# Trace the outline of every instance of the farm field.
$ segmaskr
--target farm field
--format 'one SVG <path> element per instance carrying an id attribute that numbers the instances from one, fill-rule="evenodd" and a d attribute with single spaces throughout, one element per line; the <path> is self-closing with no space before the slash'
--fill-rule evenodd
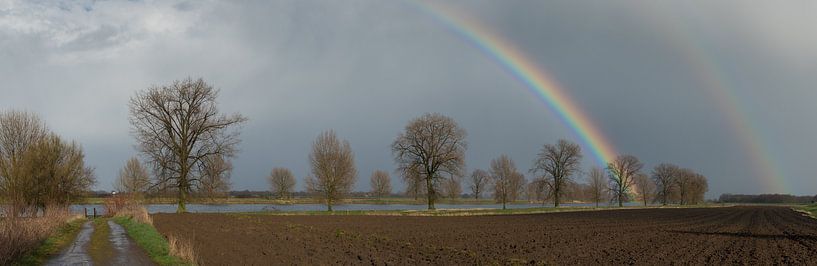
<path id="1" fill-rule="evenodd" d="M 721 208 L 643 209 L 515 215 L 448 217 L 386 216 L 286 216 L 255 214 L 153 214 L 155 227 L 163 234 L 191 240 L 200 262 L 204 264 L 359 264 L 513 264 L 517 263 L 528 264 L 665 264 L 669 263 L 720 264 L 816 264 L 817 258 L 817 221 L 789 208 L 772 206 L 744 206 Z"/>

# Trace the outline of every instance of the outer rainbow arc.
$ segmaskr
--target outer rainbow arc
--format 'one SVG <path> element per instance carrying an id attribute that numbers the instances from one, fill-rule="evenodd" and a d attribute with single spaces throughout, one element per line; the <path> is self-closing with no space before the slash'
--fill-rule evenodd
<path id="1" fill-rule="evenodd" d="M 734 88 L 729 83 L 729 78 L 700 41 L 696 41 L 689 29 L 682 24 L 671 22 L 668 14 L 656 14 L 663 9 L 655 9 L 656 12 L 642 12 L 647 19 L 658 23 L 666 33 L 666 38 L 670 39 L 677 49 L 685 55 L 686 63 L 692 68 L 702 84 L 714 98 L 717 106 L 725 116 L 726 120 L 746 151 L 756 171 L 761 173 L 761 181 L 767 189 L 771 189 L 773 193 L 782 193 L 791 191 L 784 176 L 772 157 L 769 156 L 768 150 L 761 138 L 758 134 L 756 128 L 746 116 L 744 109 L 741 105 Z"/>
<path id="2" fill-rule="evenodd" d="M 600 166 L 605 166 L 617 156 L 614 148 L 592 121 L 570 98 L 563 87 L 558 84 L 553 78 L 526 57 L 523 53 L 488 30 L 477 22 L 464 15 L 458 13 L 454 10 L 441 5 L 435 5 L 419 2 L 411 2 L 417 3 L 420 9 L 430 14 L 449 29 L 474 45 L 512 74 L 516 78 L 525 84 L 527 88 L 548 106 L 565 124 L 569 126 L 590 149 Z"/>

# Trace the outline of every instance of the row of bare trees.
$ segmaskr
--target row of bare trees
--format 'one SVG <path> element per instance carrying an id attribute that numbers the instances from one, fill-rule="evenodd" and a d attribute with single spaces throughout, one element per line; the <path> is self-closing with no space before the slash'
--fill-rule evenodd
<path id="1" fill-rule="evenodd" d="M 17 111 L 5 111 L 0 114 L 0 202 L 7 204 L 6 213 L 13 217 L 20 215 L 35 215 L 43 212 L 49 207 L 65 206 L 89 190 L 95 181 L 93 168 L 85 166 L 83 149 L 75 142 L 67 142 L 57 135 L 49 130 L 43 121 L 36 115 L 32 113 Z"/>
<path id="2" fill-rule="evenodd" d="M 152 87 L 135 95 L 130 102 L 130 122 L 141 153 L 154 172 L 153 182 L 147 182 L 151 188 L 172 188 L 178 195 L 180 212 L 184 211 L 188 195 L 195 189 L 201 192 L 211 193 L 230 185 L 226 181 L 232 168 L 228 160 L 235 155 L 239 132 L 235 128 L 245 122 L 246 118 L 238 114 L 227 116 L 219 113 L 216 104 L 217 90 L 202 80 L 187 79 L 164 86 Z M 555 206 L 559 206 L 569 194 L 580 194 L 598 203 L 608 198 L 620 205 L 637 197 L 646 204 L 654 197 L 664 203 L 694 204 L 702 201 L 707 188 L 705 177 L 688 169 L 665 169 L 667 165 L 661 165 L 649 176 L 641 172 L 643 165 L 635 156 L 622 155 L 607 164 L 605 169 L 592 169 L 588 172 L 589 182 L 581 183 L 576 180 L 581 173 L 582 152 L 579 144 L 560 139 L 556 144 L 544 144 L 528 172 L 535 176 L 529 183 L 509 157 L 502 155 L 492 161 L 488 171 L 476 170 L 466 179 L 475 199 L 489 191 L 493 192 L 493 197 L 504 205 L 520 199 L 526 194 L 529 200 L 543 201 L 552 200 Z M 430 209 L 434 209 L 436 200 L 442 196 L 454 198 L 461 195 L 465 174 L 466 131 L 451 118 L 437 113 L 428 113 L 409 121 L 391 145 L 397 172 L 406 185 L 406 193 L 416 199 L 424 195 Z M 307 191 L 324 201 L 329 209 L 351 191 L 357 177 L 354 155 L 348 142 L 338 138 L 333 130 L 321 133 L 313 143 L 309 159 L 311 174 L 305 178 Z M 295 178 L 289 170 L 275 167 L 268 177 L 273 193 L 280 198 L 289 198 L 296 183 Z M 125 191 L 131 186 L 144 187 L 144 170 L 135 166 L 138 162 L 129 161 L 124 169 L 120 184 Z M 377 170 L 371 175 L 372 192 L 378 199 L 391 193 L 390 179 L 387 172 Z"/>

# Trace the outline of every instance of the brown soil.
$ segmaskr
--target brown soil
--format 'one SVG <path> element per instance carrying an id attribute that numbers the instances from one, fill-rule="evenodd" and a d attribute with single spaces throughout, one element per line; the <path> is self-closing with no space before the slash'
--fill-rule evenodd
<path id="1" fill-rule="evenodd" d="M 784 207 L 733 207 L 727 208 L 619 210 L 526 215 L 451 217 L 361 216 L 288 216 L 201 214 L 158 214 L 153 216 L 156 227 L 164 235 L 172 234 L 194 240 L 194 248 L 203 264 L 217 265 L 322 264 L 437 264 L 441 265 L 466 264 L 745 264 L 753 265 L 782 264 L 817 265 L 817 221 Z"/>

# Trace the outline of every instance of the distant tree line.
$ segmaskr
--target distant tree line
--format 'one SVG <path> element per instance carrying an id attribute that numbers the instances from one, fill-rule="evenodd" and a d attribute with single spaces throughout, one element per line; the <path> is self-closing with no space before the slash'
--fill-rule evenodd
<path id="1" fill-rule="evenodd" d="M 757 195 L 735 194 L 723 194 L 718 198 L 719 202 L 726 203 L 798 203 L 802 204 L 807 203 L 812 203 L 817 201 L 817 196 L 798 196 L 787 194 L 761 194 Z"/>

